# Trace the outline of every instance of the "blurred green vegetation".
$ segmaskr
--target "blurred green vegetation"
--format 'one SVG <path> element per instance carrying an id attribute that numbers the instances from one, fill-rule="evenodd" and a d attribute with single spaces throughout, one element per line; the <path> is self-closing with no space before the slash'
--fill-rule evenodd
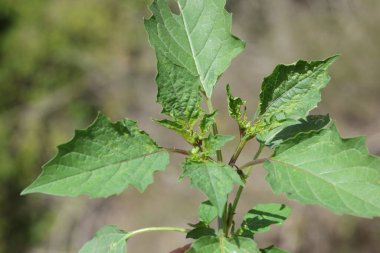
<path id="1" fill-rule="evenodd" d="M 109 55 L 125 58 L 137 49 L 139 40 L 144 34 L 142 30 L 136 28 L 135 24 L 143 15 L 146 2 L 139 0 L 111 0 L 107 1 L 95 0 L 68 1 L 54 0 L 46 1 L 42 0 L 0 0 L 0 171 L 0 252 L 8 253 L 13 252 L 22 253 L 48 235 L 48 228 L 52 217 L 49 213 L 50 202 L 38 196 L 19 197 L 20 191 L 36 177 L 40 171 L 39 166 L 54 153 L 54 146 L 71 136 L 71 125 L 86 125 L 102 106 L 102 101 L 94 90 L 96 86 L 92 86 L 94 75 L 107 75 L 107 73 L 99 73 L 101 66 L 106 65 L 116 58 Z M 135 40 L 131 40 L 126 34 L 134 34 Z"/>

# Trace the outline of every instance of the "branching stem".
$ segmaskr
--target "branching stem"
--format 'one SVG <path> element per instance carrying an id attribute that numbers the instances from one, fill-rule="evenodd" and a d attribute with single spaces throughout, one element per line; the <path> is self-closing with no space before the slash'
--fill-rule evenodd
<path id="1" fill-rule="evenodd" d="M 243 170 L 247 168 L 252 168 L 252 166 L 263 163 L 270 158 L 261 158 L 263 159 L 259 159 L 253 160 L 239 167 L 241 171 L 242 170 Z M 248 172 L 246 175 L 248 176 Z"/>
<path id="2" fill-rule="evenodd" d="M 247 142 L 248 141 L 244 138 L 242 138 L 239 143 L 239 144 L 236 149 L 229 162 L 230 167 L 235 165 L 235 163 L 240 155 L 240 154 Z"/>
<path id="3" fill-rule="evenodd" d="M 136 235 L 149 232 L 166 231 L 173 231 L 178 232 L 187 233 L 191 230 L 182 228 L 174 227 L 148 227 L 150 228 L 145 228 L 133 231 L 128 233 L 125 238 L 127 240 L 132 237 Z"/>
<path id="4" fill-rule="evenodd" d="M 174 148 L 163 148 L 169 152 L 176 153 L 184 155 L 189 155 L 189 152 L 185 150 Z"/>

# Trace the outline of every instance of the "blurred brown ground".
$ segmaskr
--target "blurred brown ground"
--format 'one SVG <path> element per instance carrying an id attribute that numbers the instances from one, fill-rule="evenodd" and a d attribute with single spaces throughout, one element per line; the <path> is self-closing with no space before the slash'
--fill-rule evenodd
<path id="1" fill-rule="evenodd" d="M 2 186 L 10 188 L 22 167 L 25 176 L 17 181 L 17 187 L 11 192 L 2 192 L 2 204 L 15 208 L 3 212 L 0 221 L 0 249 L 7 249 L 6 244 L 28 244 L 13 253 L 75 253 L 102 225 L 115 224 L 127 230 L 150 226 L 185 226 L 187 221 L 195 221 L 197 205 L 205 198 L 198 190 L 189 189 L 187 179 L 183 185 L 178 183 L 179 167 L 182 157 L 172 156 L 172 166 L 164 173 L 157 174 L 154 182 L 143 195 L 132 188 L 121 195 L 104 200 L 90 200 L 86 198 L 59 198 L 37 195 L 19 198 L 16 193 L 33 180 L 40 171 L 39 167 L 55 153 L 54 146 L 70 139 L 75 128 L 83 128 L 91 122 L 97 110 L 101 110 L 115 120 L 126 117 L 136 120 L 162 146 L 187 147 L 178 136 L 152 122 L 151 118 L 160 118 L 160 108 L 155 102 L 155 59 L 153 50 L 149 47 L 143 26 L 142 17 L 150 15 L 145 6 L 148 1 L 67 1 L 33 1 L 39 6 L 34 17 L 42 21 L 37 25 L 26 25 L 16 39 L 15 52 L 0 55 L 3 59 L 0 73 L 12 72 L 9 62 L 22 64 L 28 48 L 46 48 L 46 59 L 57 59 L 58 65 L 47 62 L 34 62 L 41 68 L 24 78 L 11 78 L 0 86 L 4 104 L 0 111 L 0 121 L 9 127 L 0 132 L 0 150 L 3 155 L 0 170 Z M 234 14 L 234 33 L 247 42 L 246 51 L 235 60 L 214 91 L 214 103 L 220 112 L 218 119 L 221 133 L 235 134 L 237 130 L 226 110 L 225 85 L 231 82 L 233 93 L 248 100 L 248 111 L 254 112 L 262 79 L 279 63 L 292 63 L 299 59 L 322 59 L 337 53 L 342 54 L 331 70 L 332 81 L 323 93 L 323 100 L 316 112 L 331 114 L 344 136 L 367 135 L 371 153 L 380 155 L 380 71 L 380 2 L 375 0 L 356 1 L 352 0 L 233 0 L 227 6 Z M 242 198 L 242 203 L 238 211 L 240 215 L 257 203 L 278 201 L 289 204 L 293 209 L 293 214 L 284 226 L 273 229 L 270 233 L 257 237 L 261 246 L 276 244 L 294 253 L 380 253 L 380 218 L 370 220 L 336 215 L 317 206 L 304 206 L 272 194 L 264 179 L 265 172 L 258 168 Z M 164 253 L 188 243 L 180 233 L 145 234 L 129 241 L 129 252 L 147 252 Z M 31 230 L 32 223 L 19 223 L 20 229 L 36 231 L 40 235 L 35 240 L 19 239 L 6 229 L 30 212 L 45 211 L 42 224 Z M 67 70 L 68 65 L 79 69 L 66 75 L 71 77 L 53 86 L 54 76 Z M 36 95 L 30 95 L 34 86 L 28 82 L 38 75 L 42 78 L 37 80 L 46 83 L 46 89 L 37 90 Z M 30 13 L 24 9 L 34 7 L 19 1 L 13 7 L 17 13 Z M 255 147 L 252 143 L 238 161 L 243 162 L 251 157 Z M 71 38 L 61 45 L 55 40 L 62 34 L 70 34 Z M 224 156 L 230 156 L 233 145 L 224 151 Z M 50 42 L 41 46 L 46 41 L 37 39 L 43 35 Z M 45 76 L 52 71 L 57 72 L 46 80 Z M 62 51 L 63 45 L 69 50 Z M 12 166 L 3 165 L 8 161 Z"/>

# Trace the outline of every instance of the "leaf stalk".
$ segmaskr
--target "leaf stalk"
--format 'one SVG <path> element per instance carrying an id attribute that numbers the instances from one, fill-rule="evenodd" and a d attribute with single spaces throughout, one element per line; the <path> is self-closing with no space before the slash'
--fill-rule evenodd
<path id="1" fill-rule="evenodd" d="M 190 229 L 181 228 L 175 227 L 149 227 L 147 228 L 139 229 L 128 233 L 125 238 L 125 240 L 129 240 L 128 239 L 139 234 L 150 232 L 165 231 L 170 231 L 186 233 L 190 232 Z"/>

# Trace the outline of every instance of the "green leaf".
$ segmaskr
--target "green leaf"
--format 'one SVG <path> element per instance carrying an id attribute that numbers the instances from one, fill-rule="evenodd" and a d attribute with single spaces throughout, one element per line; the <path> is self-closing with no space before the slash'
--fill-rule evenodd
<path id="1" fill-rule="evenodd" d="M 209 114 L 205 114 L 199 124 L 199 127 L 202 133 L 206 133 L 209 132 L 212 126 L 215 122 L 215 116 L 217 113 L 217 111 L 215 111 Z"/>
<path id="2" fill-rule="evenodd" d="M 174 131 L 175 131 L 181 135 L 187 142 L 191 144 L 195 144 L 197 137 L 195 132 L 190 128 L 188 128 L 184 122 L 179 122 L 175 120 L 175 121 L 170 120 L 166 119 L 162 119 L 164 120 L 155 120 L 158 124 Z"/>
<path id="3" fill-rule="evenodd" d="M 241 109 L 242 106 L 246 104 L 246 101 L 242 100 L 241 98 L 232 96 L 231 91 L 230 85 L 227 85 L 226 90 L 227 88 L 227 99 L 229 114 L 232 118 L 236 120 L 240 128 L 241 129 L 245 130 L 246 129 L 250 126 L 250 120 L 249 122 L 246 116 L 246 113 L 242 114 Z"/>
<path id="4" fill-rule="evenodd" d="M 192 230 L 191 231 L 187 233 L 186 238 L 198 239 L 205 236 L 215 236 L 215 230 L 209 227 L 205 226 L 201 227 L 197 227 Z"/>
<path id="5" fill-rule="evenodd" d="M 265 162 L 264 166 L 268 173 L 267 180 L 275 193 L 285 192 L 289 198 L 294 199 L 306 204 L 318 204 L 338 213 L 367 217 L 380 216 L 380 158 L 368 154 L 364 138 L 360 137 L 342 140 L 334 124 L 330 129 L 302 134 L 281 144 L 276 150 L 274 156 Z"/>
<path id="6" fill-rule="evenodd" d="M 272 74 L 264 79 L 260 95 L 260 104 L 258 121 L 254 125 L 255 131 L 258 135 L 259 140 L 266 143 L 271 140 L 274 136 L 287 126 L 297 124 L 299 119 L 304 119 L 312 109 L 316 107 L 321 98 L 321 90 L 326 86 L 330 79 L 327 71 L 329 66 L 337 59 L 337 55 L 322 61 L 308 62 L 304 61 L 300 61 L 292 65 L 278 65 Z"/>
<path id="7" fill-rule="evenodd" d="M 158 91 L 157 100 L 163 107 L 162 113 L 164 113 L 178 120 L 181 120 L 191 125 L 186 128 L 191 128 L 191 127 L 199 117 L 201 111 L 200 104 L 202 98 L 200 94 L 200 83 L 198 78 L 192 75 L 185 69 L 171 63 L 164 57 L 159 57 L 158 68 L 158 74 L 156 78 L 156 81 L 158 85 Z"/>
<path id="8" fill-rule="evenodd" d="M 263 249 L 261 249 L 261 253 L 288 253 L 288 252 L 279 248 L 273 247 L 275 246 L 270 246 L 270 247 Z"/>
<path id="9" fill-rule="evenodd" d="M 155 48 L 159 64 L 164 56 L 172 65 L 180 67 L 190 75 L 198 78 L 207 97 L 211 97 L 213 88 L 220 75 L 227 69 L 233 58 L 239 54 L 244 48 L 245 44 L 240 40 L 231 34 L 231 16 L 225 9 L 226 0 L 211 0 L 207 1 L 197 0 L 177 0 L 180 15 L 173 14 L 168 5 L 167 0 L 155 0 L 150 7 L 153 15 L 150 19 L 145 21 L 145 27 L 148 33 L 151 45 Z"/>
<path id="10" fill-rule="evenodd" d="M 164 170 L 169 162 L 169 157 L 168 152 L 161 148 L 144 132 L 138 129 L 136 122 L 127 119 L 114 123 L 100 113 L 96 120 L 88 129 L 76 131 L 74 138 L 69 142 L 58 147 L 58 154 L 53 159 L 43 166 L 43 172 L 33 183 L 21 193 L 25 194 L 38 192 L 56 195 L 67 196 L 77 196 L 83 194 L 93 197 L 106 197 L 112 195 L 121 193 L 130 184 L 136 187 L 139 191 L 144 191 L 147 186 L 153 182 L 153 176 L 154 172 Z"/>
<path id="11" fill-rule="evenodd" d="M 257 248 L 256 243 L 251 239 L 246 238 L 242 237 L 226 238 L 221 235 L 218 237 L 214 236 L 210 236 L 202 237 L 192 244 L 192 246 L 185 253 L 257 253 L 261 252 Z"/>
<path id="12" fill-rule="evenodd" d="M 100 229 L 92 240 L 88 242 L 80 249 L 79 253 L 126 253 L 126 241 L 128 233 L 119 229 L 115 226 L 109 225 Z"/>
<path id="13" fill-rule="evenodd" d="M 198 216 L 200 221 L 203 222 L 208 225 L 214 220 L 216 219 L 218 215 L 218 211 L 216 207 L 214 207 L 210 201 L 206 201 L 202 202 L 198 209 Z"/>
<path id="14" fill-rule="evenodd" d="M 302 119 L 300 121 L 298 124 L 292 125 L 285 128 L 270 140 L 267 140 L 268 144 L 272 148 L 276 147 L 283 142 L 289 139 L 297 137 L 297 135 L 306 133 L 317 132 L 329 126 L 331 122 L 329 115 L 310 115 L 306 117 L 306 120 Z"/>
<path id="15" fill-rule="evenodd" d="M 252 209 L 244 216 L 242 225 L 239 231 L 239 235 L 245 237 L 252 238 L 256 233 L 260 233 L 269 231 L 271 225 L 281 225 L 289 216 L 291 212 L 290 208 L 282 204 L 272 203 L 274 204 L 261 204 Z"/>
<path id="16" fill-rule="evenodd" d="M 232 167 L 209 160 L 205 161 L 196 161 L 187 159 L 183 166 L 183 177 L 186 176 L 190 178 L 191 184 L 192 186 L 200 189 L 208 198 L 212 204 L 212 205 L 216 207 L 218 211 L 218 215 L 221 217 L 224 210 L 224 206 L 227 201 L 227 195 L 232 191 L 235 184 L 244 185 L 238 174 Z"/>
<path id="17" fill-rule="evenodd" d="M 203 145 L 205 152 L 206 150 L 207 155 L 211 155 L 215 154 L 216 151 L 221 149 L 226 143 L 232 141 L 234 138 L 234 136 L 228 135 L 219 135 L 221 134 L 214 135 L 210 134 L 207 138 L 203 140 Z"/>

